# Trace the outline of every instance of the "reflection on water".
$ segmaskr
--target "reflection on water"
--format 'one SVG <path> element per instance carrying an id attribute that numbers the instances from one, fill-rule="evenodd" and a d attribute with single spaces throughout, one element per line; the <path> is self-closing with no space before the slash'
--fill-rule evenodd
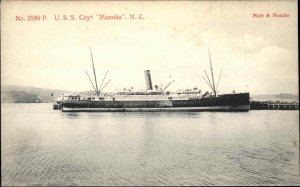
<path id="1" fill-rule="evenodd" d="M 1 159 L 2 185 L 244 185 L 299 184 L 299 124 L 298 111 L 253 111 L 240 113 L 206 112 L 177 112 L 91 113 L 63 113 L 59 111 L 52 111 L 52 104 L 2 104 L 1 146 L 2 152 Z"/>
<path id="2" fill-rule="evenodd" d="M 70 119 L 78 119 L 80 117 L 80 113 L 62 113 L 62 116 L 64 116 Z"/>

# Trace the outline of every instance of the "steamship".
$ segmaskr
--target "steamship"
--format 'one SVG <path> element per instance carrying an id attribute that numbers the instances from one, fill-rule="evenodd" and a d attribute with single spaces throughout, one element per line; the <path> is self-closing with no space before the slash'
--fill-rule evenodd
<path id="1" fill-rule="evenodd" d="M 218 95 L 217 90 L 222 72 L 220 73 L 218 83 L 215 84 L 210 54 L 209 52 L 211 75 L 210 79 L 206 71 L 204 70 L 206 77 L 202 76 L 212 91 L 203 93 L 197 88 L 181 90 L 174 92 L 165 91 L 175 80 L 168 83 L 164 88 L 156 86 L 153 88 L 151 77 L 150 70 L 144 70 L 146 86 L 146 91 L 136 91 L 132 89 L 123 90 L 110 93 L 104 93 L 103 90 L 108 84 L 110 80 L 102 86 L 108 71 L 107 70 L 99 88 L 98 87 L 92 53 L 90 50 L 94 76 L 94 84 L 87 72 L 86 73 L 94 89 L 95 93 L 92 95 L 81 95 L 63 94 L 56 99 L 53 105 L 53 109 L 65 112 L 139 112 L 146 111 L 150 112 L 155 111 L 249 111 L 250 107 L 249 93 L 234 93 Z"/>

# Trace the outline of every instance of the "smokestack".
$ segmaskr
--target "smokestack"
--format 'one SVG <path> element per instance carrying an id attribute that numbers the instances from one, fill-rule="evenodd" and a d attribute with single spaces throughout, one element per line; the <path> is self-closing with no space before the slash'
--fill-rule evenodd
<path id="1" fill-rule="evenodd" d="M 152 90 L 152 83 L 151 79 L 150 70 L 145 70 L 144 73 L 145 74 L 146 86 L 147 90 Z"/>

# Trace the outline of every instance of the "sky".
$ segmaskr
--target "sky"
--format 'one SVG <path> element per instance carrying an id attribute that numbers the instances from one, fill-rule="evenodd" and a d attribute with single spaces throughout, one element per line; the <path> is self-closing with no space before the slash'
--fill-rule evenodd
<path id="1" fill-rule="evenodd" d="M 272 94 L 287 93 L 298 94 L 298 68 L 297 1 L 203 1 L 127 2 L 119 1 L 115 2 L 107 1 L 103 2 L 91 1 L 44 2 L 32 1 L 21 2 L 17 1 L 1 1 L 1 85 L 10 85 L 31 86 L 52 89 L 59 89 L 76 91 L 93 90 L 92 86 L 86 74 L 86 70 L 93 80 L 93 73 L 90 52 L 92 50 L 99 87 L 107 69 L 108 73 L 104 82 L 111 81 L 103 91 L 111 91 L 132 87 L 137 90 L 146 90 L 144 70 L 150 70 L 153 84 L 165 86 L 174 79 L 175 81 L 168 89 L 172 91 L 196 87 L 204 91 L 210 89 L 203 78 L 205 69 L 210 74 L 208 48 L 210 51 L 215 80 L 217 84 L 221 69 L 222 73 L 218 87 L 219 93 L 240 92 L 250 92 L 250 94 Z M 123 19 L 100 20 L 98 16 L 102 14 L 109 16 L 119 15 Z M 68 20 L 54 20 L 56 14 L 61 18 L 66 15 Z M 287 17 L 273 17 L 273 13 L 289 15 Z M 40 16 L 40 20 L 29 20 L 31 15 Z M 94 16 L 89 20 L 79 20 L 85 16 Z M 252 17 L 256 14 L 264 14 L 263 18 Z M 23 17 L 24 21 L 17 20 L 16 16 Z M 130 19 L 130 14 L 135 14 L 135 19 Z M 69 20 L 72 14 L 76 20 Z M 43 15 L 47 16 L 46 20 L 42 20 Z M 141 13 L 143 19 L 137 18 Z M 266 17 L 268 12 L 272 17 Z"/>

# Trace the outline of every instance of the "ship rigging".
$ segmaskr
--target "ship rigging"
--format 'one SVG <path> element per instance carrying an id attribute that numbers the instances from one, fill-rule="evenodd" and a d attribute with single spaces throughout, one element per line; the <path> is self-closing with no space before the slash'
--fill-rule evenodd
<path id="1" fill-rule="evenodd" d="M 214 96 L 217 97 L 218 89 L 219 82 L 222 74 L 222 69 L 221 69 L 218 80 L 217 85 L 216 87 L 214 78 L 213 69 L 211 58 L 210 51 L 208 47 L 209 60 L 210 62 L 211 77 L 211 81 L 206 71 L 204 69 L 204 72 L 206 76 L 206 78 L 203 76 L 202 76 L 206 83 L 211 89 Z"/>
<path id="2" fill-rule="evenodd" d="M 102 80 L 100 87 L 98 88 L 96 73 L 94 64 L 93 57 L 91 49 L 90 50 L 91 58 L 93 69 L 95 84 L 95 86 L 93 83 L 87 71 L 86 72 L 87 75 L 94 89 L 96 95 L 99 96 L 102 91 L 111 81 L 110 79 L 103 87 L 103 84 L 105 80 L 106 76 L 108 72 L 108 69 L 106 72 L 103 79 Z"/>

